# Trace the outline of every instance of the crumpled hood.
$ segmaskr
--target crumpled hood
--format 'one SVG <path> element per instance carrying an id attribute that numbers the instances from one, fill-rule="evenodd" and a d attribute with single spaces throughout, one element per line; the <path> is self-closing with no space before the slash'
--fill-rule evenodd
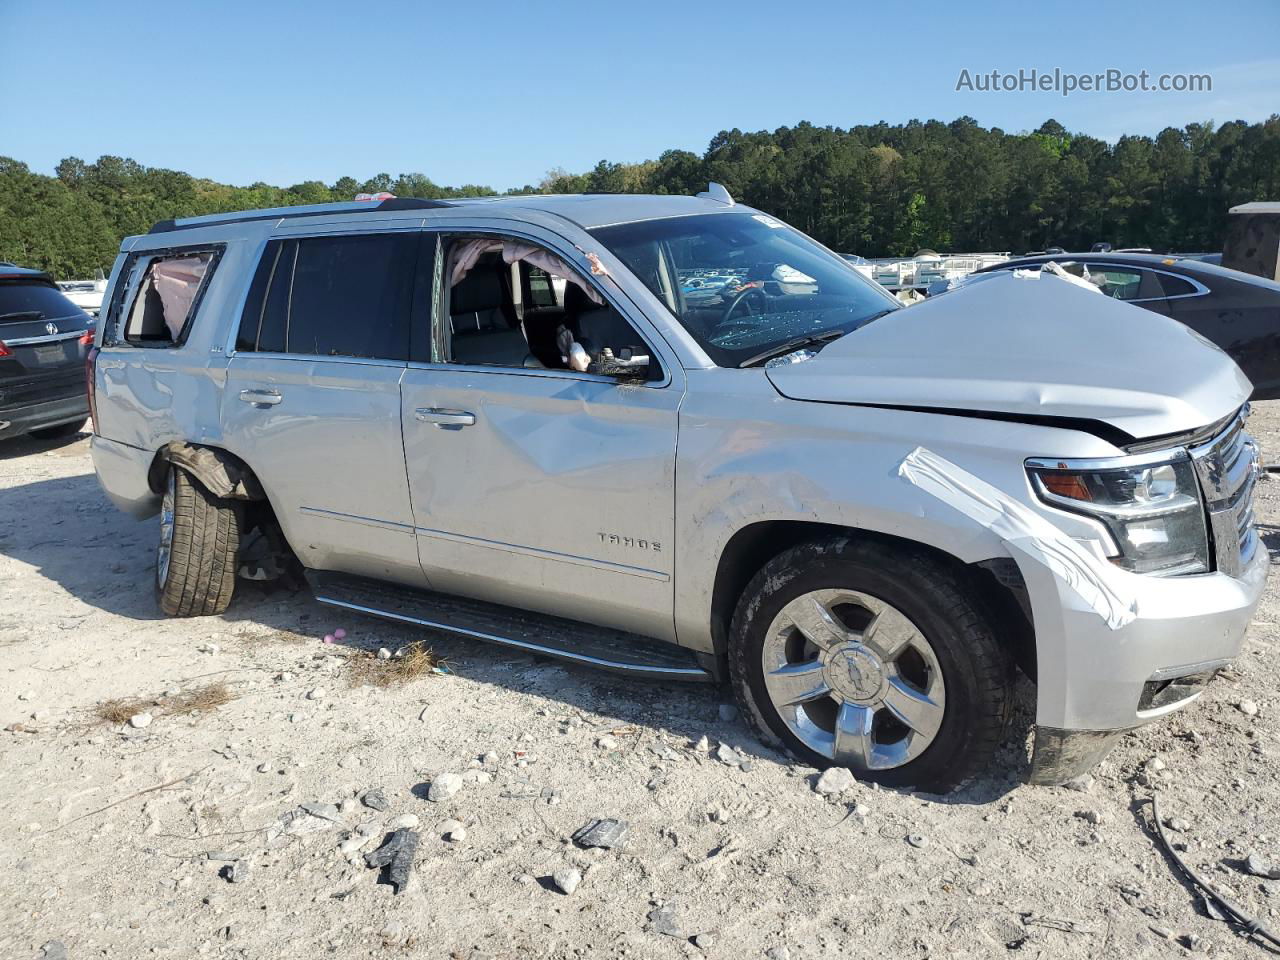
<path id="1" fill-rule="evenodd" d="M 1138 439 L 1197 429 L 1227 416 L 1247 400 L 1252 385 L 1226 353 L 1176 320 L 1075 286 L 1049 274 L 1020 278 L 1011 273 L 955 290 L 889 315 L 828 344 L 810 361 L 770 368 L 765 372 L 781 395 L 799 400 L 976 411 L 1018 416 L 1071 418 L 1104 422 Z"/>

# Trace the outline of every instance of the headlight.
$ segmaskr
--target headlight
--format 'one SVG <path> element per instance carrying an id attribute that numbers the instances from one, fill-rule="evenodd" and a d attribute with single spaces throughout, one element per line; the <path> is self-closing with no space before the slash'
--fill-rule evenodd
<path id="1" fill-rule="evenodd" d="M 1167 462 L 1123 467 L 1091 468 L 1087 463 L 1030 461 L 1027 468 L 1038 496 L 1049 505 L 1093 517 L 1107 526 L 1119 550 L 1119 555 L 1111 559 L 1119 566 L 1134 573 L 1165 575 L 1208 572 L 1209 556 L 1205 515 L 1190 459 L 1180 459 Z"/>

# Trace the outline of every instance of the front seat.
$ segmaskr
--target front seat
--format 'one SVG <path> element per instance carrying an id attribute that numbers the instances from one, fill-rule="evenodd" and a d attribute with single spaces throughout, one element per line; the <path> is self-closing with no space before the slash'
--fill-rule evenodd
<path id="1" fill-rule="evenodd" d="M 463 364 L 515 366 L 523 366 L 528 350 L 521 327 L 516 321 L 514 309 L 502 275 L 506 268 L 497 256 L 485 256 L 450 292 L 451 351 L 453 362 Z"/>
<path id="2" fill-rule="evenodd" d="M 615 355 L 619 355 L 622 349 L 629 347 L 640 353 L 648 353 L 630 325 L 611 305 L 595 303 L 577 284 L 571 282 L 566 286 L 565 297 L 566 324 L 586 351 L 594 358 L 606 347 L 610 347 Z"/>

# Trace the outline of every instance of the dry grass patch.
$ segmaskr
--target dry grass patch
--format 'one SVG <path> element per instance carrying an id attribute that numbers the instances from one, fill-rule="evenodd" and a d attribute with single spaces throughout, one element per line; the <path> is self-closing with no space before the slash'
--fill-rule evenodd
<path id="1" fill-rule="evenodd" d="M 173 697 L 162 698 L 159 705 L 163 713 L 174 716 L 183 716 L 211 711 L 235 699 L 236 695 L 222 681 L 185 690 Z"/>
<path id="2" fill-rule="evenodd" d="M 435 655 L 433 651 L 420 640 L 401 648 L 400 654 L 389 659 L 379 659 L 375 652 L 364 651 L 351 655 L 347 660 L 350 671 L 350 681 L 353 686 L 368 685 L 383 687 L 402 685 L 431 674 L 445 662 Z"/>
<path id="3" fill-rule="evenodd" d="M 185 689 L 176 695 L 150 698 L 131 697 L 110 699 L 99 704 L 94 711 L 98 722 L 117 725 L 127 723 L 130 718 L 140 713 L 150 713 L 154 716 L 184 716 L 211 711 L 235 699 L 235 695 L 224 682 L 216 682 L 207 685 Z"/>
<path id="4" fill-rule="evenodd" d="M 155 706 L 156 701 L 142 698 L 113 698 L 99 704 L 95 709 L 95 715 L 100 722 L 117 725 L 127 723 L 132 716 L 145 712 Z"/>

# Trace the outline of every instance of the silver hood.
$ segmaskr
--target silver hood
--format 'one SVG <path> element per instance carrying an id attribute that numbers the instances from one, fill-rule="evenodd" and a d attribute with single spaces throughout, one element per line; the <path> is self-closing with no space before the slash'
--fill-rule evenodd
<path id="1" fill-rule="evenodd" d="M 781 395 L 798 400 L 987 412 L 1014 416 L 1067 418 L 1100 421 L 1139 439 L 1198 429 L 1227 416 L 1247 400 L 1252 386 L 1228 355 L 1183 324 L 1153 312 L 1078 287 L 1051 275 L 1021 277 L 1008 273 L 892 313 L 825 346 L 813 360 L 767 369 L 767 375 Z"/>

